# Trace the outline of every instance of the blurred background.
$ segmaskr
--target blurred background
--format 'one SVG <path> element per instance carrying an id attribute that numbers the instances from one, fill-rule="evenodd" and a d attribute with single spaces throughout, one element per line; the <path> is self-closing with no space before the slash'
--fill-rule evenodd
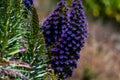
<path id="1" fill-rule="evenodd" d="M 82 3 L 84 3 L 86 15 L 89 26 L 89 37 L 87 38 L 85 47 L 83 49 L 80 54 L 81 55 L 81 59 L 79 60 L 77 69 L 74 70 L 74 73 L 72 77 L 66 80 L 120 80 L 120 0 L 83 0 L 84 2 Z M 39 15 L 40 22 L 44 20 L 52 11 L 56 5 L 59 0 L 35 0 L 35 3 L 34 3 Z"/>

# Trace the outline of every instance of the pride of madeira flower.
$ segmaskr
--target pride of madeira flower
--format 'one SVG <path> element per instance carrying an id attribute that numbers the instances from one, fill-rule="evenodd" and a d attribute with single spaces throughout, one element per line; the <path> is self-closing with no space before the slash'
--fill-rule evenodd
<path id="1" fill-rule="evenodd" d="M 49 46 L 57 43 L 60 37 L 61 37 L 62 29 L 66 28 L 63 26 L 67 24 L 65 23 L 68 22 L 66 16 L 67 18 L 67 11 L 68 9 L 64 6 L 66 6 L 64 1 L 60 1 L 57 6 L 54 10 L 49 16 L 49 17 L 46 18 L 46 19 L 42 24 L 43 33 L 45 38 L 46 45 Z"/>
<path id="2" fill-rule="evenodd" d="M 87 36 L 87 23 L 85 17 L 85 15 L 83 9 L 84 8 L 82 4 L 82 0 L 73 0 L 69 9 L 67 5 L 66 7 L 66 2 L 63 0 L 61 0 L 58 4 L 56 8 L 50 15 L 43 23 L 42 25 L 43 33 L 44 36 L 46 41 L 46 47 L 51 49 L 51 53 L 47 55 L 50 56 L 50 62 L 51 66 L 60 79 L 64 79 L 69 77 L 72 76 L 73 69 L 77 67 L 77 62 L 80 57 L 79 53 L 84 45 L 85 41 L 85 39 Z"/>

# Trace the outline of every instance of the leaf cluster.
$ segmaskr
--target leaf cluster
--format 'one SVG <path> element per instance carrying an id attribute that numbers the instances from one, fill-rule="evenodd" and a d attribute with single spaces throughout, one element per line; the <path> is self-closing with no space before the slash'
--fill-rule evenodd
<path id="1" fill-rule="evenodd" d="M 23 2 L 23 0 L 1 0 L 0 3 L 0 80 L 8 79 L 17 80 L 49 80 L 48 78 L 50 75 L 50 71 L 52 71 L 47 68 L 47 61 L 48 63 L 47 57 L 45 53 L 46 53 L 44 40 L 39 22 L 38 16 L 35 8 L 34 7 L 34 6 L 30 9 L 25 8 L 25 6 Z"/>

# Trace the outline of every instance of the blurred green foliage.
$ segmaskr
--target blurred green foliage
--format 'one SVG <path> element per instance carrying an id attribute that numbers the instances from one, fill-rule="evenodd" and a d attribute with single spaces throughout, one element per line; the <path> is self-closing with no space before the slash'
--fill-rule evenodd
<path id="1" fill-rule="evenodd" d="M 95 17 L 101 17 L 114 19 L 118 22 L 120 22 L 120 0 L 83 0 L 84 2 L 84 3 L 86 10 L 87 14 L 91 14 Z"/>
<path id="2" fill-rule="evenodd" d="M 83 72 L 83 79 L 81 80 L 91 80 L 95 79 L 98 75 L 91 70 L 90 67 L 86 67 Z"/>

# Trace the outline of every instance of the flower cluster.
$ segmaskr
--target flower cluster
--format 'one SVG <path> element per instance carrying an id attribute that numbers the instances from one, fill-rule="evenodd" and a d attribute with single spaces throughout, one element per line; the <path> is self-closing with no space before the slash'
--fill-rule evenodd
<path id="1" fill-rule="evenodd" d="M 46 19 L 43 24 L 43 32 L 46 42 L 47 47 L 51 46 L 52 45 L 51 49 L 51 53 L 50 57 L 51 63 L 52 68 L 56 71 L 55 72 L 59 77 L 64 79 L 73 75 L 72 74 L 73 69 L 77 67 L 77 62 L 80 57 L 79 53 L 82 48 L 83 47 L 85 42 L 85 38 L 87 37 L 87 26 L 83 9 L 82 1 L 80 0 L 74 0 L 71 5 L 71 8 L 67 9 L 66 10 L 68 11 L 64 11 L 65 8 L 67 8 L 65 1 L 60 1 L 60 4 L 64 2 L 64 7 L 59 7 L 63 5 L 59 5 L 58 4 L 57 9 L 56 7 L 57 11 L 55 9 L 54 11 L 51 15 L 51 16 Z M 60 13 L 58 14 L 56 16 L 56 13 Z M 56 24 L 56 20 L 57 22 L 59 24 Z M 53 19 L 56 18 L 57 16 L 57 19 Z M 61 11 L 62 8 L 62 13 Z M 55 33 L 57 32 L 58 34 Z"/>
<path id="2" fill-rule="evenodd" d="M 76 51 L 80 51 L 81 49 L 84 45 L 85 37 L 86 39 L 88 34 L 87 31 L 87 24 L 85 14 L 83 8 L 84 8 L 82 4 L 82 1 L 80 0 L 74 0 L 72 4 L 71 5 L 72 8 L 71 9 L 70 18 L 69 16 L 70 21 L 69 22 L 70 24 L 69 29 L 70 27 L 69 31 L 72 31 L 72 34 L 71 35 L 74 39 L 76 43 L 73 43 L 77 45 L 74 45 L 81 48 L 76 49 Z"/>
<path id="3" fill-rule="evenodd" d="M 47 46 L 51 46 L 52 44 L 56 44 L 58 40 L 61 36 L 61 34 L 65 24 L 67 23 L 65 22 L 68 22 L 66 17 L 67 15 L 67 8 L 64 7 L 66 6 L 64 1 L 60 1 L 57 6 L 55 10 L 50 14 L 48 18 L 46 18 L 46 19 L 42 24 L 43 34 L 45 38 L 45 41 Z"/>
<path id="4" fill-rule="evenodd" d="M 31 8 L 33 3 L 33 0 L 23 0 L 24 3 L 27 8 Z"/>

